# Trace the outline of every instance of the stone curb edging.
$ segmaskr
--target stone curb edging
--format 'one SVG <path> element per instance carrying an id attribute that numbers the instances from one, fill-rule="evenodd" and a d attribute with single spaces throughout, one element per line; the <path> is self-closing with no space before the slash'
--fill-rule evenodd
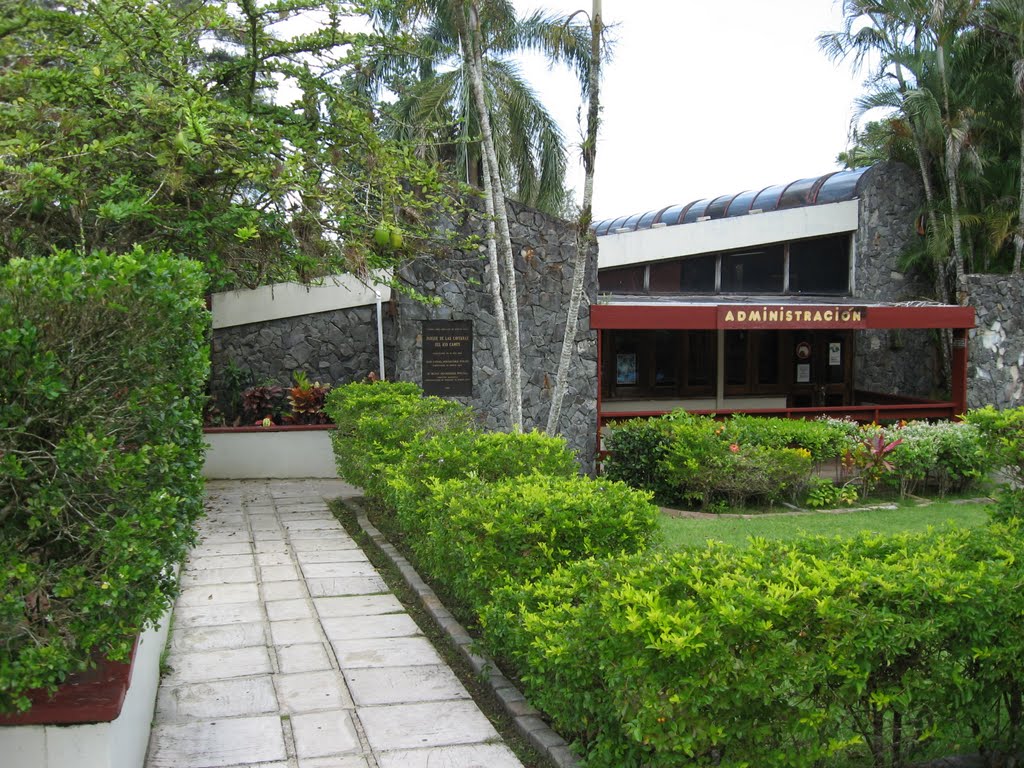
<path id="1" fill-rule="evenodd" d="M 541 713 L 530 704 L 522 693 L 499 671 L 491 659 L 472 650 L 475 642 L 464 628 L 444 606 L 434 592 L 419 575 L 412 566 L 371 522 L 361 508 L 357 508 L 356 518 L 359 525 L 379 549 L 399 571 L 407 584 L 417 595 L 424 607 L 472 668 L 492 690 L 518 731 L 539 752 L 548 757 L 557 768 L 578 768 L 579 762 L 566 741 L 540 718 Z"/>

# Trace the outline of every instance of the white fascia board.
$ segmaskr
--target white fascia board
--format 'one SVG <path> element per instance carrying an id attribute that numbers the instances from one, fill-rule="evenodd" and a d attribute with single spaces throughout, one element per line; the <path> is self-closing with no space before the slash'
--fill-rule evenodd
<path id="1" fill-rule="evenodd" d="M 320 285 L 306 285 L 295 283 L 280 283 L 256 288 L 216 293 L 212 295 L 213 329 L 342 309 L 370 305 L 376 303 L 378 290 L 382 301 L 390 301 L 392 289 L 387 284 L 364 282 L 349 274 L 325 277 Z"/>
<path id="2" fill-rule="evenodd" d="M 858 226 L 859 200 L 852 200 L 836 203 L 801 207 L 780 211 L 711 220 L 608 235 L 599 238 L 599 268 L 604 269 L 695 255 L 725 251 L 767 244 L 855 231 Z"/>

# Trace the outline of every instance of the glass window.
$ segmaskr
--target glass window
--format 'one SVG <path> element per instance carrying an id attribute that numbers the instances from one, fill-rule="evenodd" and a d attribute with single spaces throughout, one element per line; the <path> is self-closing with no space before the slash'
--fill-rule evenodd
<path id="1" fill-rule="evenodd" d="M 678 382 L 678 364 L 680 340 L 678 331 L 663 330 L 654 332 L 654 357 L 655 361 L 654 374 L 654 383 L 656 387 L 670 387 L 674 389 Z"/>
<path id="2" fill-rule="evenodd" d="M 789 290 L 793 293 L 822 294 L 846 294 L 849 289 L 849 235 L 838 236 L 793 242 L 790 246 L 790 271 Z"/>
<path id="3" fill-rule="evenodd" d="M 599 290 L 603 291 L 627 293 L 639 293 L 644 291 L 644 277 L 646 265 L 611 269 L 599 271 Z"/>
<path id="4" fill-rule="evenodd" d="M 725 384 L 731 386 L 746 386 L 748 379 L 748 331 L 727 331 L 725 335 Z"/>
<path id="5" fill-rule="evenodd" d="M 780 334 L 776 331 L 758 332 L 753 342 L 756 346 L 758 363 L 757 380 L 759 385 L 778 385 L 780 381 Z"/>
<path id="6" fill-rule="evenodd" d="M 715 278 L 717 255 L 708 255 L 684 259 L 679 262 L 681 267 L 679 290 L 696 293 L 713 293 L 715 289 Z"/>
<path id="7" fill-rule="evenodd" d="M 782 246 L 773 246 L 763 250 L 739 253 L 723 254 L 721 265 L 721 291 L 739 293 L 781 293 L 783 288 L 784 259 Z"/>
<path id="8" fill-rule="evenodd" d="M 705 389 L 713 386 L 717 378 L 716 361 L 716 332 L 702 330 L 688 332 L 686 339 L 687 343 L 686 356 L 686 384 L 689 389 Z"/>
<path id="9" fill-rule="evenodd" d="M 650 264 L 649 289 L 651 293 L 675 293 L 681 290 L 682 261 L 677 260 Z"/>

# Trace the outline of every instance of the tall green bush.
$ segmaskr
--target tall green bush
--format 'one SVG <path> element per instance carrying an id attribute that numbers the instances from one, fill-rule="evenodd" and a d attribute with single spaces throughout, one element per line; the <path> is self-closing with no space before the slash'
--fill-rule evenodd
<path id="1" fill-rule="evenodd" d="M 947 753 L 969 744 L 994 757 L 1019 752 L 1023 735 L 1020 656 L 1024 651 L 1024 539 L 1019 524 L 909 536 L 808 540 L 792 543 L 758 541 L 744 551 L 717 545 L 672 554 L 572 563 L 537 581 L 500 587 L 481 620 L 491 649 L 514 663 L 531 699 L 584 748 L 589 766 L 674 766 L 682 764 L 731 766 L 907 766 L 928 750 Z"/>
<path id="2" fill-rule="evenodd" d="M 984 436 L 985 450 L 993 466 L 1005 474 L 1007 481 L 999 491 L 993 513 L 998 520 L 1024 516 L 1024 406 L 1010 409 L 998 410 L 991 406 L 973 410 L 964 415 L 965 420 L 979 429 Z"/>
<path id="3" fill-rule="evenodd" d="M 209 322 L 202 297 L 206 283 L 199 265 L 138 248 L 126 254 L 56 252 L 45 258 L 11 261 L 0 269 L 0 479 L 0 711 L 27 707 L 27 689 L 53 686 L 70 673 L 86 667 L 95 655 L 124 659 L 139 631 L 163 616 L 177 588 L 171 565 L 180 560 L 193 540 L 193 521 L 201 514 L 203 443 L 200 417 L 208 362 L 206 335 Z"/>
<path id="4" fill-rule="evenodd" d="M 424 397 L 419 386 L 411 382 L 356 382 L 335 388 L 328 394 L 324 410 L 337 426 L 330 434 L 339 475 L 348 482 L 363 489 L 367 495 L 376 498 L 386 498 L 388 473 L 402 461 L 408 445 L 418 435 L 429 435 L 470 429 L 472 425 L 472 411 L 459 403 L 435 397 Z"/>

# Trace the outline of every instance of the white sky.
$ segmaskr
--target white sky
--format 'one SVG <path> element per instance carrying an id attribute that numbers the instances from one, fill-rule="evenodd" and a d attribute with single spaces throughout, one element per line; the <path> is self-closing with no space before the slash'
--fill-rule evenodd
<path id="1" fill-rule="evenodd" d="M 615 24 L 613 60 L 605 66 L 602 86 L 603 122 L 599 139 L 593 215 L 598 220 L 824 174 L 838 167 L 834 157 L 846 148 L 853 101 L 861 91 L 859 74 L 853 74 L 846 62 L 835 65 L 817 49 L 816 35 L 841 28 L 840 7 L 826 0 L 602 0 L 606 24 Z M 578 146 L 582 132 L 576 119 L 581 97 L 574 77 L 533 58 L 522 69 L 560 123 L 570 145 Z M 540 8 L 566 13 L 591 6 L 591 0 L 513 0 L 521 14 Z M 576 151 L 569 178 L 581 197 L 583 172 Z"/>

